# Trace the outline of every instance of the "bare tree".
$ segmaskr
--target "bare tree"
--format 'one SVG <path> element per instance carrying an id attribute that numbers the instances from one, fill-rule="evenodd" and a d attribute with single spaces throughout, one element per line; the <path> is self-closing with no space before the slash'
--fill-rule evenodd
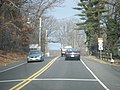
<path id="1" fill-rule="evenodd" d="M 41 49 L 44 49 L 45 47 L 46 46 L 42 43 L 45 43 L 44 39 L 45 37 L 44 38 L 45 34 L 44 36 L 46 30 L 48 30 L 48 35 L 52 32 L 51 29 L 52 31 L 54 27 L 53 26 L 53 22 L 52 24 L 53 20 L 52 22 L 52 17 L 46 17 L 46 15 L 48 11 L 49 10 L 55 8 L 53 7 L 57 7 L 62 4 L 64 0 L 29 0 L 29 2 L 23 5 L 23 7 L 22 11 L 26 13 L 23 14 L 28 17 L 31 23 L 30 23 L 31 25 L 34 30 L 34 31 L 33 35 L 30 36 L 32 39 L 31 43 L 38 43 L 39 33 L 40 32 L 39 29 L 40 29 L 39 25 L 40 21 L 39 22 L 40 17 L 42 18 L 42 22 L 41 33 L 42 37 L 41 35 Z M 43 50 L 42 50 L 43 52 L 45 51 Z"/>
<path id="2" fill-rule="evenodd" d="M 60 20 L 58 24 L 58 29 L 56 33 L 55 34 L 56 37 L 64 47 L 64 45 L 69 45 L 74 46 L 75 32 L 75 30 L 74 30 L 76 26 L 74 23 L 75 21 L 72 19 L 67 20 L 69 19 L 67 19 L 63 19 L 65 20 Z"/>
<path id="3" fill-rule="evenodd" d="M 30 18 L 32 24 L 34 29 L 36 29 L 36 25 L 38 28 L 39 23 L 38 25 L 39 21 L 40 16 L 41 17 L 45 17 L 43 16 L 46 15 L 47 11 L 55 7 L 57 7 L 62 3 L 63 3 L 64 0 L 29 0 L 29 2 L 23 5 L 23 9 L 21 9 L 21 13 L 23 10 L 23 14 L 27 16 L 29 18 Z"/>
<path id="4" fill-rule="evenodd" d="M 49 30 L 46 28 L 48 25 L 48 24 L 47 22 L 46 24 L 47 18 L 49 22 L 49 17 L 46 17 L 47 11 L 55 7 L 57 7 L 62 4 L 64 0 L 28 0 L 28 2 L 23 5 L 23 9 L 21 9 L 21 13 L 23 11 L 24 16 L 28 17 L 30 21 L 30 25 L 31 23 L 33 30 L 34 28 L 34 32 L 33 37 L 36 39 L 34 41 L 36 42 L 38 40 L 38 36 L 39 24 L 40 23 L 39 18 L 42 17 L 42 29 L 46 29 Z"/>
<path id="5" fill-rule="evenodd" d="M 0 32 L 1 35 L 4 35 L 4 37 L 1 37 L 0 40 L 0 49 L 3 49 L 11 48 L 11 45 L 14 50 L 16 48 L 12 46 L 24 47 L 23 46 L 24 43 L 24 46 L 28 45 L 29 41 L 28 41 L 30 37 L 36 38 L 32 41 L 37 41 L 39 25 L 39 19 L 40 17 L 44 17 L 44 15 L 48 13 L 46 12 L 51 9 L 60 5 L 64 0 L 0 0 Z M 31 29 L 32 28 L 34 32 L 32 36 L 28 34 Z M 7 49 L 9 50 L 11 49 Z M 2 42 L 4 43 L 1 43 Z M 5 46 L 7 47 L 4 47 Z M 21 48 L 20 49 L 21 51 Z"/>
<path id="6" fill-rule="evenodd" d="M 6 52 L 9 51 L 14 50 L 12 51 L 16 50 L 14 51 L 18 50 L 22 50 L 25 49 L 25 48 L 28 43 L 28 39 L 27 35 L 29 32 L 30 28 L 26 26 L 28 25 L 24 24 L 27 23 L 24 21 L 26 20 L 22 18 L 20 11 L 21 6 L 24 4 L 24 0 L 1 0 L 0 3 L 0 28 L 1 26 L 0 30 L 0 34 L 3 35 L 0 39 L 0 49 Z"/>
<path id="7" fill-rule="evenodd" d="M 78 31 L 80 30 L 75 30 L 76 26 L 75 23 L 79 21 L 78 20 L 73 18 L 72 19 L 68 19 L 60 20 L 58 24 L 56 25 L 58 26 L 57 30 L 54 34 L 53 38 L 54 38 L 61 43 L 61 47 L 63 47 L 67 45 L 71 45 L 72 47 L 77 48 L 80 50 L 81 50 L 82 54 L 86 54 L 86 47 L 87 47 L 85 43 L 86 41 L 86 35 L 84 31 L 85 30 Z"/>

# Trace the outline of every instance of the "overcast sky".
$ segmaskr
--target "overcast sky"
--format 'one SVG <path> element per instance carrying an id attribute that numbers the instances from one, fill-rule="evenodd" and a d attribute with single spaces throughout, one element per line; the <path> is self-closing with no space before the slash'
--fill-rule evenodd
<path id="1" fill-rule="evenodd" d="M 73 9 L 73 7 L 76 7 L 78 2 L 80 1 L 78 0 L 65 0 L 65 2 L 60 6 L 62 7 L 59 7 L 55 8 L 50 11 L 50 14 L 54 16 L 58 19 L 67 18 L 76 17 L 74 15 L 79 13 L 79 11 Z"/>

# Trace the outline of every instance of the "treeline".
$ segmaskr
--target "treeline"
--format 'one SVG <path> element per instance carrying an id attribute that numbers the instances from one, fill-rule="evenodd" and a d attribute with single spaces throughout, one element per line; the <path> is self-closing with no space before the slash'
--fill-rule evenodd
<path id="1" fill-rule="evenodd" d="M 20 11 L 22 6 L 25 2 L 24 0 L 1 0 L 0 3 L 0 50 L 5 51 L 6 53 L 10 51 L 21 52 L 27 51 L 29 42 L 28 33 L 29 35 L 32 31 L 32 30 L 26 23 L 27 18 L 24 15 L 23 17 Z"/>
<path id="2" fill-rule="evenodd" d="M 62 4 L 64 0 L 0 0 L 0 49 L 1 51 L 5 51 L 6 53 L 10 51 L 17 52 L 24 52 L 28 51 L 29 47 L 28 49 L 30 43 L 34 42 L 38 43 L 38 38 L 39 22 L 39 18 L 41 17 L 45 17 L 49 8 L 50 9 L 56 7 L 57 7 L 61 4 Z M 46 17 L 44 21 L 46 20 L 47 22 Z M 42 21 L 43 23 L 43 18 Z"/>
<path id="3" fill-rule="evenodd" d="M 117 45 L 119 44 L 120 38 L 120 0 L 80 0 L 79 4 L 78 2 L 78 7 L 74 8 L 75 9 L 80 11 L 80 14 L 77 15 L 80 16 L 80 23 L 77 23 L 78 28 L 76 29 L 79 30 L 85 30 L 85 32 L 87 36 L 87 40 L 86 42 L 88 46 L 89 51 L 93 53 L 97 53 L 98 51 L 98 41 L 97 41 L 100 37 L 104 39 L 103 48 L 104 46 L 104 51 L 108 52 L 112 52 L 114 55 L 115 57 L 117 54 Z"/>

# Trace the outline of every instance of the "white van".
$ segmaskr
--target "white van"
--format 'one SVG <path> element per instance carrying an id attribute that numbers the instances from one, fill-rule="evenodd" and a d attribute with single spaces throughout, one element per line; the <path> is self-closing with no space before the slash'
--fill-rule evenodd
<path id="1" fill-rule="evenodd" d="M 63 48 L 61 48 L 61 56 L 64 56 L 67 49 L 72 48 L 72 46 L 66 46 Z"/>

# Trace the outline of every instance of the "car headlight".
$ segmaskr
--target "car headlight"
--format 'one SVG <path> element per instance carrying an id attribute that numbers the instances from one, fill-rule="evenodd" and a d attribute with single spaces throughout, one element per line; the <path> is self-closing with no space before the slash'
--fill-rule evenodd
<path id="1" fill-rule="evenodd" d="M 28 56 L 27 58 L 29 59 L 31 57 Z"/>
<path id="2" fill-rule="evenodd" d="M 37 56 L 36 58 L 41 58 L 41 56 Z"/>

